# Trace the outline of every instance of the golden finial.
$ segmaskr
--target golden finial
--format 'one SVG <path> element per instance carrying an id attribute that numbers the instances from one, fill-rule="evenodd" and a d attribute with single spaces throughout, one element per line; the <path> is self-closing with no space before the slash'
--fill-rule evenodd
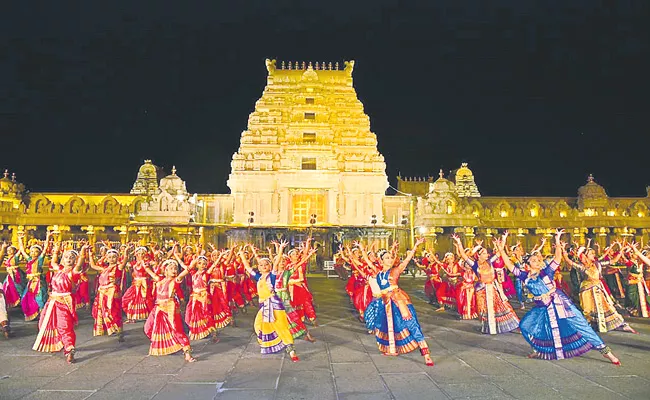
<path id="1" fill-rule="evenodd" d="M 281 69 L 284 70 L 285 68 L 285 61 L 282 61 L 281 65 Z"/>
<path id="2" fill-rule="evenodd" d="M 592 183 L 594 182 L 594 178 L 592 174 L 591 173 L 588 177 L 588 183 Z"/>
<path id="3" fill-rule="evenodd" d="M 175 165 L 172 167 L 172 175 L 176 175 L 176 170 L 177 172 Z"/>
<path id="4" fill-rule="evenodd" d="M 439 171 L 439 175 L 440 179 L 443 179 L 444 177 L 444 173 L 442 167 Z"/>
<path id="5" fill-rule="evenodd" d="M 16 175 L 17 174 L 13 173 L 12 174 L 11 180 L 14 182 L 16 181 Z"/>
<path id="6" fill-rule="evenodd" d="M 8 178 L 9 173 L 8 169 L 5 169 L 4 174 L 4 178 Z"/>
<path id="7" fill-rule="evenodd" d="M 302 68 L 303 70 L 306 69 L 306 63 L 304 60 L 302 63 Z"/>
<path id="8" fill-rule="evenodd" d="M 329 62 L 328 66 L 328 70 L 332 70 L 332 62 Z"/>
<path id="9" fill-rule="evenodd" d="M 335 64 L 335 69 L 338 70 L 339 70 L 339 64 L 337 61 Z"/>
<path id="10" fill-rule="evenodd" d="M 319 70 L 319 62 L 316 62 L 315 65 L 315 69 L 318 70 Z M 310 64 L 311 66 L 311 63 Z"/>
<path id="11" fill-rule="evenodd" d="M 292 63 L 290 60 L 288 63 L 288 70 L 292 70 Z"/>

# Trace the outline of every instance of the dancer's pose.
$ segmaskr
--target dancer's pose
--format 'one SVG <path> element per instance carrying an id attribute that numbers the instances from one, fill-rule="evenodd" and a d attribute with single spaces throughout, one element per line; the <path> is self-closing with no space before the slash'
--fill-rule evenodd
<path id="1" fill-rule="evenodd" d="M 520 323 L 520 328 L 523 338 L 534 348 L 530 358 L 553 359 L 563 359 L 578 356 L 593 348 L 598 350 L 615 365 L 620 365 L 620 362 L 593 330 L 565 293 L 555 287 L 553 276 L 563 257 L 563 244 L 561 240 L 564 230 L 557 230 L 555 237 L 555 256 L 551 262 L 547 265 L 537 252 L 528 258 L 529 272 L 522 271 L 518 265 L 512 263 L 505 253 L 506 233 L 501 240 L 496 239 L 495 243 L 504 260 L 506 266 L 515 276 L 525 284 L 534 296 L 535 306 L 523 318 Z"/>
<path id="2" fill-rule="evenodd" d="M 165 275 L 162 279 L 151 270 L 148 265 L 144 264 L 143 268 L 155 282 L 156 297 L 155 304 L 144 325 L 144 332 L 151 341 L 149 355 L 161 356 L 175 353 L 180 350 L 184 350 L 185 361 L 190 362 L 197 361 L 193 358 L 189 339 L 184 332 L 179 303 L 177 296 L 181 291 L 180 284 L 185 276 L 189 273 L 189 269 L 184 269 L 179 275 L 177 260 L 169 259 L 163 262 Z M 190 265 L 191 269 L 195 265 Z"/>
<path id="3" fill-rule="evenodd" d="M 261 349 L 262 354 L 276 353 L 285 350 L 290 356 L 292 361 L 297 362 L 299 359 L 294 348 L 294 340 L 289 327 L 289 321 L 281 299 L 274 292 L 275 284 L 277 277 L 276 272 L 279 264 L 282 260 L 282 254 L 276 255 L 273 266 L 270 259 L 262 258 L 257 266 L 259 272 L 253 271 L 243 248 L 239 250 L 238 255 L 244 267 L 249 274 L 257 283 L 257 290 L 259 298 L 259 309 L 254 322 L 254 327 Z"/>
<path id="4" fill-rule="evenodd" d="M 463 247 L 459 237 L 455 234 L 453 237 L 457 253 L 464 260 L 466 264 L 472 268 L 479 278 L 479 282 L 476 286 L 476 296 L 479 316 L 481 320 L 482 327 L 481 329 L 483 333 L 494 334 L 506 333 L 517 329 L 519 324 L 519 320 L 503 292 L 501 287 L 496 280 L 495 272 L 493 267 L 489 260 L 489 255 L 486 249 L 481 246 L 476 253 L 476 260 L 470 258 Z"/>
<path id="5" fill-rule="evenodd" d="M 39 331 L 32 349 L 41 352 L 57 352 L 63 349 L 68 363 L 74 362 L 76 336 L 74 328 L 77 323 L 76 305 L 71 294 L 75 283 L 81 270 L 88 247 L 84 244 L 79 255 L 75 250 L 68 250 L 64 251 L 59 265 L 58 259 L 60 243 L 54 245 L 51 266 L 54 271 L 51 281 L 51 291 L 49 299 L 45 305 L 39 321 Z"/>
<path id="6" fill-rule="evenodd" d="M 425 241 L 420 238 L 416 242 L 414 248 L 407 252 L 405 259 L 396 266 L 396 258 L 393 253 L 385 250 L 379 250 L 377 257 L 381 263 L 382 269 L 375 278 L 383 304 L 378 307 L 376 316 L 372 316 L 374 323 L 368 323 L 367 327 L 374 329 L 377 344 L 379 349 L 383 354 L 393 356 L 410 352 L 419 348 L 427 366 L 434 366 L 433 361 L 430 356 L 428 345 L 423 334 L 414 308 L 409 297 L 398 285 L 399 278 L 402 273 L 414 255 L 418 246 Z"/>

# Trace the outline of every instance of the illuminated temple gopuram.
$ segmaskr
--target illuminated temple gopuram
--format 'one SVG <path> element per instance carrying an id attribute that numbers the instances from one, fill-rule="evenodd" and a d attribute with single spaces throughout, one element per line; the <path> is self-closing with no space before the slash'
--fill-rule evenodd
<path id="1" fill-rule="evenodd" d="M 278 65 L 275 60 L 266 60 L 267 85 L 249 117 L 247 128 L 241 134 L 240 146 L 233 155 L 228 183 L 231 194 L 192 194 L 174 166 L 167 175 L 149 159 L 139 169 L 132 184 L 125 182 L 125 193 L 60 193 L 30 192 L 6 171 L 0 182 L 0 237 L 15 242 L 19 231 L 42 240 L 49 229 L 65 239 L 164 241 L 173 240 L 190 243 L 201 241 L 225 246 L 234 241 L 251 240 L 262 248 L 271 240 L 285 238 L 291 241 L 302 240 L 309 232 L 324 245 L 322 255 L 329 257 L 334 243 L 359 239 L 377 239 L 386 247 L 394 238 L 407 242 L 415 235 L 426 236 L 428 248 L 450 249 L 449 235 L 457 232 L 468 240 L 488 238 L 507 228 L 526 245 L 550 235 L 556 227 L 565 227 L 575 241 L 583 242 L 589 236 L 601 244 L 622 238 L 648 241 L 650 230 L 650 187 L 645 197 L 613 198 L 590 176 L 573 197 L 483 197 L 466 162 L 446 176 L 441 170 L 437 178 L 397 178 L 398 195 L 385 195 L 389 185 L 384 159 L 377 149 L 377 137 L 370 129 L 370 120 L 357 96 L 353 84 L 353 60 L 343 64 L 291 62 Z"/>

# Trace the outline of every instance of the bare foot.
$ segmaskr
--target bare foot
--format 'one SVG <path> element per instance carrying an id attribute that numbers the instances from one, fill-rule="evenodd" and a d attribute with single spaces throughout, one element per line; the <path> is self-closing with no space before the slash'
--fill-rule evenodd
<path id="1" fill-rule="evenodd" d="M 215 335 L 213 335 L 211 341 L 213 343 L 217 343 L 221 340 Z"/>
<path id="2" fill-rule="evenodd" d="M 311 336 L 312 335 L 308 332 L 305 336 L 305 340 L 310 342 L 312 343 L 316 342 L 316 339 Z"/>
<path id="3" fill-rule="evenodd" d="M 434 366 L 434 363 L 430 356 L 428 354 L 424 356 L 426 366 Z"/>
<path id="4" fill-rule="evenodd" d="M 634 334 L 638 334 L 640 333 L 635 330 L 629 325 L 625 325 L 623 328 L 623 329 L 625 332 L 629 332 Z"/>
<path id="5" fill-rule="evenodd" d="M 191 363 L 196 362 L 196 359 L 192 357 L 191 353 L 187 352 L 186 354 L 185 352 L 185 360 L 186 362 Z"/>
<path id="6" fill-rule="evenodd" d="M 621 366 L 621 363 L 619 359 L 611 352 L 610 352 L 603 355 L 604 357 L 609 359 L 613 365 Z"/>

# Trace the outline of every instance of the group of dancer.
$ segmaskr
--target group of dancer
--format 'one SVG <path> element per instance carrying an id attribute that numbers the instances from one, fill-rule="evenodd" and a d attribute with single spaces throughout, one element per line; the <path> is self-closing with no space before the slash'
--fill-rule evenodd
<path id="1" fill-rule="evenodd" d="M 306 320 L 316 326 L 316 316 L 312 296 L 306 281 L 306 265 L 316 250 L 310 246 L 311 239 L 284 254 L 287 243 L 275 243 L 275 249 L 268 248 L 269 258 L 260 258 L 257 248 L 247 244 L 226 249 L 206 251 L 200 245 L 181 248 L 177 243 L 166 250 L 154 243 L 142 247 L 132 243 L 115 248 L 107 241 L 95 255 L 95 247 L 87 243 L 77 243 L 78 250 L 73 249 L 71 242 L 53 242 L 48 234 L 44 242 L 32 244 L 26 253 L 23 234 L 18 239 L 18 247 L 1 244 L 0 255 L 7 272 L 0 294 L 0 321 L 5 337 L 10 338 L 8 310 L 20 306 L 28 322 L 39 317 L 38 334 L 32 349 L 43 352 L 64 352 L 67 362 L 72 364 L 76 350 L 75 327 L 78 321 L 77 310 L 88 305 L 90 297 L 87 272 L 90 268 L 96 271 L 95 292 L 92 310 L 94 336 L 111 335 L 124 342 L 123 324 L 145 320 L 144 332 L 151 342 L 149 355 L 167 355 L 183 350 L 187 362 L 194 362 L 190 342 L 210 337 L 213 342 L 218 342 L 217 331 L 233 323 L 235 315 L 242 312 L 258 298 L 260 310 L 255 321 L 255 330 L 264 354 L 286 350 L 294 361 L 298 361 L 292 341 L 298 338 L 314 341 L 306 326 Z M 180 311 L 187 298 L 183 319 Z M 273 280 L 268 279 L 272 266 Z M 257 272 L 250 267 L 254 262 Z M 186 335 L 183 321 L 188 329 Z"/>
<path id="2" fill-rule="evenodd" d="M 38 334 L 33 349 L 44 352 L 63 351 L 68 362 L 74 362 L 77 309 L 89 296 L 79 292 L 89 280 L 85 274 L 89 268 L 97 271 L 95 298 L 92 306 L 93 336 L 114 335 L 123 342 L 123 322 L 146 320 L 143 331 L 150 340 L 149 355 L 168 355 L 183 350 L 186 362 L 194 362 L 189 341 L 210 338 L 217 343 L 217 331 L 234 322 L 234 316 L 257 298 L 259 309 L 254 322 L 254 330 L 263 354 L 287 351 L 292 361 L 299 361 L 294 345 L 296 339 L 315 340 L 308 331 L 306 321 L 317 327 L 313 298 L 306 277 L 307 263 L 317 250 L 309 239 L 285 253 L 288 242 L 273 242 L 264 256 L 251 244 L 235 245 L 228 249 L 207 251 L 200 246 L 180 247 L 177 243 L 165 250 L 156 244 L 145 246 L 129 244 L 114 248 L 108 243 L 95 254 L 93 246 L 82 242 L 78 251 L 67 247 L 69 243 L 53 242 L 48 234 L 42 245 L 34 242 L 26 253 L 21 235 L 17 248 L 3 244 L 0 251 L 7 273 L 0 302 L 0 323 L 8 336 L 7 309 L 21 305 L 26 321 L 40 317 Z M 500 334 L 519 330 L 534 351 L 528 357 L 551 360 L 571 358 L 596 348 L 616 366 L 621 363 L 591 326 L 603 333 L 615 329 L 636 333 L 624 320 L 603 278 L 603 269 L 613 268 L 623 259 L 629 269 L 626 296 L 628 311 L 647 317 L 650 311 L 650 293 L 644 278 L 644 265 L 650 266 L 650 259 L 637 243 L 614 243 L 599 257 L 595 249 L 585 247 L 569 250 L 562 240 L 563 229 L 555 233 L 553 254 L 542 255 L 543 243 L 527 254 L 520 244 L 507 248 L 508 233 L 494 240 L 491 253 L 479 240 L 474 248 L 465 248 L 459 236 L 452 236 L 456 254 L 446 253 L 442 261 L 429 252 L 419 264 L 429 274 L 424 291 L 445 310 L 456 310 L 461 319 L 480 319 L 483 334 Z M 366 248 L 356 241 L 353 248 L 341 248 L 336 258 L 353 272 L 345 289 L 369 334 L 374 334 L 379 352 L 390 357 L 419 349 L 427 366 L 434 364 L 410 297 L 399 287 L 399 279 L 425 239 L 417 239 L 413 248 L 400 257 L 398 242 L 389 249 Z M 559 268 L 563 262 L 581 281 L 578 296 L 582 313 L 566 292 L 570 290 L 561 279 Z M 532 296 L 533 308 L 520 320 L 510 303 L 509 296 L 523 289 Z M 180 306 L 188 298 L 183 321 Z M 520 285 L 513 285 L 507 270 Z M 524 306 L 523 294 L 519 302 Z"/>
<path id="3" fill-rule="evenodd" d="M 650 292 L 644 277 L 644 266 L 650 266 L 647 250 L 642 250 L 640 244 L 615 242 L 600 255 L 588 245 L 567 250 L 567 244 L 561 240 L 564 230 L 557 230 L 553 254 L 543 255 L 544 241 L 527 254 L 519 243 L 511 247 L 506 246 L 508 233 L 494 240 L 491 253 L 479 240 L 474 248 L 465 248 L 457 235 L 452 236 L 456 253 L 446 253 L 442 261 L 433 253 L 428 252 L 418 264 L 428 274 L 424 289 L 432 304 L 439 303 L 438 311 L 455 310 L 461 320 L 480 319 L 482 333 L 495 334 L 519 331 L 534 350 L 528 357 L 546 359 L 564 359 L 580 355 L 591 349 L 597 349 L 616 366 L 621 362 L 604 343 L 592 326 L 600 332 L 615 330 L 637 333 L 624 319 L 618 310 L 623 310 L 635 315 L 647 317 L 650 310 Z M 380 350 L 388 354 L 394 349 L 398 353 L 408 352 L 418 347 L 415 340 L 402 347 L 397 346 L 386 352 L 385 342 L 388 337 L 406 338 L 401 325 L 402 321 L 417 321 L 407 296 L 402 292 L 394 298 L 400 299 L 402 307 L 397 307 L 397 316 L 391 306 L 385 309 L 393 313 L 391 324 L 386 323 L 384 308 L 377 306 L 391 304 L 383 295 L 382 267 L 386 251 L 366 250 L 362 244 L 357 243 L 352 247 L 341 248 L 336 260 L 352 271 L 345 288 L 358 314 L 358 318 L 365 323 L 369 333 L 375 333 Z M 615 267 L 622 259 L 629 270 L 626 294 L 626 309 L 622 309 L 612 296 L 603 276 L 607 269 Z M 580 281 L 577 296 L 582 312 L 571 299 L 569 286 L 562 278 L 559 267 L 564 263 Z M 525 308 L 526 293 L 532 297 L 533 308 L 520 320 L 509 301 L 517 294 L 521 307 Z M 416 338 L 420 332 L 419 327 L 408 330 Z M 509 272 L 517 283 L 513 284 Z M 395 287 L 398 275 L 393 278 Z"/>

